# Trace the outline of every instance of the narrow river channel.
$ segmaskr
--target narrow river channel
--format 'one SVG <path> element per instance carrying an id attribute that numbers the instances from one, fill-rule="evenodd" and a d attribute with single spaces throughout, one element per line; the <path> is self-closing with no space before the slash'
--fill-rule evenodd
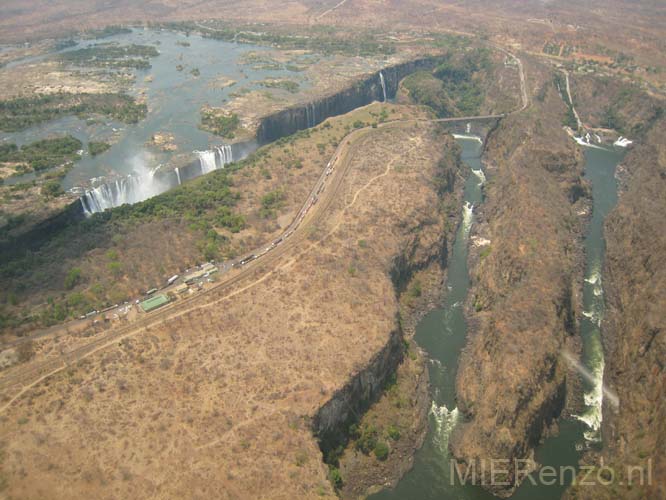
<path id="1" fill-rule="evenodd" d="M 417 452 L 412 470 L 408 472 L 393 490 L 384 490 L 372 496 L 372 500 L 488 500 L 496 498 L 479 486 L 461 485 L 457 477 L 452 477 L 452 459 L 448 450 L 449 437 L 458 419 L 455 397 L 455 381 L 460 351 L 465 345 L 467 329 L 463 308 L 470 284 L 467 268 L 469 235 L 474 218 L 473 210 L 482 200 L 482 183 L 484 179 L 481 160 L 482 144 L 479 140 L 457 137 L 462 150 L 462 159 L 473 175 L 468 175 L 464 188 L 463 221 L 458 230 L 448 269 L 447 285 L 448 292 L 444 306 L 426 315 L 416 328 L 415 341 L 428 353 L 432 402 L 428 434 L 422 448 Z M 558 436 L 548 438 L 536 451 L 535 458 L 538 463 L 555 467 L 577 466 L 581 451 L 587 446 L 600 440 L 599 425 L 601 421 L 603 362 L 603 351 L 601 342 L 600 321 L 603 314 L 603 293 L 601 287 L 601 272 L 604 254 L 603 224 L 606 216 L 616 203 L 617 195 L 614 171 L 622 156 L 617 151 L 586 147 L 585 175 L 592 185 L 594 199 L 593 212 L 585 242 L 587 260 L 584 291 L 584 306 L 585 316 L 581 322 L 581 335 L 583 339 L 583 364 L 594 378 L 584 384 L 586 408 L 578 419 L 560 419 Z M 572 474 L 566 474 L 564 483 L 547 486 L 526 480 L 510 498 L 517 500 L 544 499 L 559 499 L 570 482 Z"/>

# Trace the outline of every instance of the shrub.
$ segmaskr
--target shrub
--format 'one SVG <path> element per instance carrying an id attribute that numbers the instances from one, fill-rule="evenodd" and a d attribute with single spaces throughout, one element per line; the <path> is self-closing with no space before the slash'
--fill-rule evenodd
<path id="1" fill-rule="evenodd" d="M 64 283 L 64 287 L 68 290 L 72 289 L 80 282 L 82 273 L 81 268 L 75 267 L 70 270 L 65 278 Z"/>
<path id="2" fill-rule="evenodd" d="M 374 426 L 370 424 L 366 424 L 361 430 L 360 435 L 355 444 L 356 449 L 367 455 L 374 449 L 377 444 L 377 438 L 378 434 L 377 430 Z"/>
<path id="3" fill-rule="evenodd" d="M 329 470 L 329 479 L 333 485 L 336 489 L 340 489 L 343 485 L 343 481 L 342 477 L 338 468 L 334 467 L 330 467 Z"/>
<path id="4" fill-rule="evenodd" d="M 121 263 L 116 261 L 111 261 L 107 266 L 109 271 L 116 277 L 118 277 L 122 275 L 122 267 Z"/>
<path id="5" fill-rule="evenodd" d="M 377 442 L 374 448 L 374 453 L 375 457 L 379 460 L 386 460 L 389 454 L 389 448 L 388 444 L 382 441 L 378 441 L 380 442 Z"/>
<path id="6" fill-rule="evenodd" d="M 422 294 L 422 286 L 420 280 L 416 279 L 412 282 L 412 283 L 408 292 L 408 296 L 415 298 L 420 297 Z"/>
<path id="7" fill-rule="evenodd" d="M 392 440 L 397 441 L 401 436 L 400 430 L 394 425 L 390 425 L 387 430 L 388 435 Z"/>

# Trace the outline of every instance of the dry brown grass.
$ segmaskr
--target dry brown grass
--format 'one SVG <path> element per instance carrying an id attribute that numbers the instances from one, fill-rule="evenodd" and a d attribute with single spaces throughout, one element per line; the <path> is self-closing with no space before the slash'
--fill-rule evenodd
<path id="1" fill-rule="evenodd" d="M 315 229 L 322 239 L 307 239 L 296 254 L 286 255 L 271 272 L 240 283 L 231 290 L 215 292 L 195 307 L 161 325 L 138 332 L 41 382 L 8 407 L 2 416 L 3 473 L 9 495 L 21 497 L 81 498 L 89 496 L 194 498 L 208 496 L 227 498 L 297 498 L 332 495 L 320 454 L 307 424 L 308 418 L 382 347 L 396 324 L 397 300 L 387 273 L 391 257 L 397 253 L 415 225 L 431 212 L 437 198 L 429 178 L 441 153 L 442 141 L 428 125 L 372 130 L 350 146 L 351 171 L 324 220 Z M 70 339 L 66 336 L 45 343 L 67 350 Z M 441 231 L 441 226 L 434 224 L 423 229 L 424 235 Z M 45 350 L 37 347 L 37 363 Z M 364 239 L 368 245 L 360 249 L 358 239 Z"/>

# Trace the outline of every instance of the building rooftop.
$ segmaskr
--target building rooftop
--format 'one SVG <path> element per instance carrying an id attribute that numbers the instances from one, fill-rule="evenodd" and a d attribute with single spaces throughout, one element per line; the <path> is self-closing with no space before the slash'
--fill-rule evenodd
<path id="1" fill-rule="evenodd" d="M 168 297 L 164 294 L 160 294 L 150 298 L 144 301 L 140 304 L 141 309 L 145 312 L 149 312 L 158 308 L 168 303 L 169 301 Z"/>

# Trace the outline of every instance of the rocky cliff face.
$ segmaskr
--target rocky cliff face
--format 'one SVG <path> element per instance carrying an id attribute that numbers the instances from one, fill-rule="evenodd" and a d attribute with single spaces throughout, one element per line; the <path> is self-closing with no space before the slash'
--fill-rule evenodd
<path id="1" fill-rule="evenodd" d="M 334 393 L 329 401 L 319 409 L 312 421 L 312 429 L 319 442 L 325 457 L 333 450 L 347 442 L 349 425 L 357 421 L 380 396 L 388 380 L 393 377 L 404 356 L 405 339 L 400 320 L 397 320 L 398 328 L 390 333 L 387 343 L 372 359 L 366 366 L 352 377 L 344 387 Z M 423 220 L 414 220 L 400 229 L 405 233 L 400 250 L 392 260 L 388 273 L 391 278 L 396 296 L 400 295 L 417 272 L 434 264 L 446 268 L 450 234 L 447 223 L 448 213 L 443 210 L 436 213 L 422 213 Z M 459 149 L 451 137 L 440 136 L 443 150 L 441 159 L 433 170 L 436 181 L 432 185 L 437 187 L 437 194 L 440 200 L 460 200 L 459 194 L 453 192 L 460 166 Z M 459 213 L 460 209 L 456 205 L 451 215 Z"/>
<path id="2" fill-rule="evenodd" d="M 505 118 L 490 136 L 485 154 L 489 180 L 486 191 L 487 201 L 477 212 L 477 235 L 490 241 L 488 245 L 470 251 L 472 287 L 468 297 L 469 332 L 467 345 L 461 356 L 456 385 L 458 404 L 463 420 L 454 433 L 450 444 L 453 455 L 464 464 L 475 465 L 478 474 L 485 459 L 528 459 L 550 422 L 559 415 L 564 406 L 566 389 L 566 370 L 560 353 L 573 333 L 576 273 L 582 262 L 577 243 L 580 228 L 570 194 L 573 186 L 580 185 L 582 163 L 574 145 L 561 128 L 561 118 L 565 111 L 552 83 L 552 75 L 536 66 L 530 66 L 531 84 L 545 89 L 541 99 L 536 99 L 529 111 Z M 514 486 L 488 486 L 492 492 L 501 496 L 509 495 Z M 503 480 L 513 483 L 512 473 Z"/>
<path id="3" fill-rule="evenodd" d="M 594 467 L 609 466 L 613 476 L 612 484 L 572 488 L 569 492 L 569 498 L 609 499 L 620 498 L 666 498 L 666 371 L 666 255 L 666 120 L 656 121 L 624 159 L 620 173 L 621 186 L 618 205 L 606 220 L 605 235 L 607 246 L 604 282 L 607 298 L 606 319 L 603 324 L 606 357 L 605 384 L 619 397 L 619 410 L 606 404 L 604 410 L 604 449 L 601 454 L 589 454 L 584 459 Z M 623 110 L 628 124 L 633 121 L 630 107 Z M 654 102 L 652 108 L 658 107 L 660 103 Z"/>
<path id="4" fill-rule="evenodd" d="M 402 361 L 404 350 L 402 331 L 398 329 L 391 332 L 387 343 L 359 373 L 352 377 L 344 387 L 334 393 L 332 397 L 317 413 L 313 420 L 312 427 L 323 451 L 335 448 L 344 441 L 348 426 L 367 410 L 370 404 L 376 400 L 387 381 L 397 369 L 398 364 Z"/>
<path id="5" fill-rule="evenodd" d="M 416 70 L 433 68 L 438 59 L 434 57 L 428 57 L 396 65 L 372 74 L 365 79 L 358 81 L 351 86 L 337 93 L 323 97 L 312 102 L 285 109 L 263 118 L 256 134 L 259 143 L 264 144 L 316 125 L 322 122 L 328 117 L 340 115 L 375 101 L 382 101 L 384 96 L 381 82 L 380 73 L 382 73 L 385 84 L 387 97 L 392 98 L 396 93 L 401 79 Z"/>

